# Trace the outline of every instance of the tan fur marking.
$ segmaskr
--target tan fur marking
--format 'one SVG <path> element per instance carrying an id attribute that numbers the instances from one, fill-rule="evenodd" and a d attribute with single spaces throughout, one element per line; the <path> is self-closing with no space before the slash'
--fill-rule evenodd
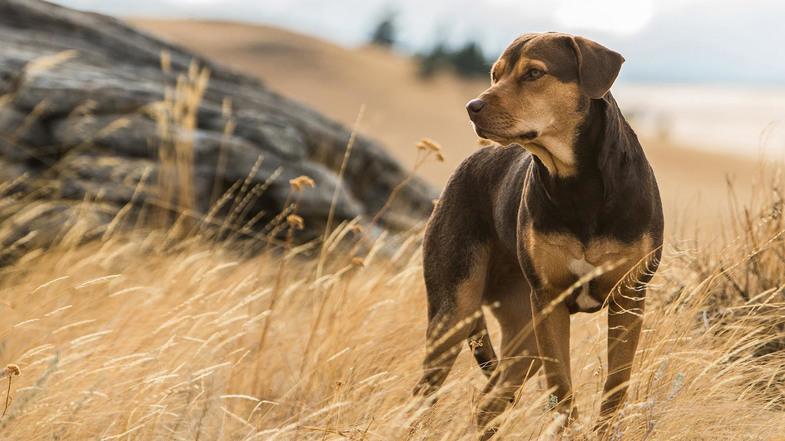
<path id="1" fill-rule="evenodd" d="M 507 63 L 505 58 L 500 58 L 494 64 L 491 70 L 491 75 L 492 79 L 500 77 L 504 71 Z"/>
<path id="2" fill-rule="evenodd" d="M 536 155 L 538 149 L 544 149 L 550 157 L 547 162 L 541 152 L 538 156 L 545 163 L 550 162 L 549 172 L 559 176 L 572 176 L 576 173 L 575 154 L 573 147 L 579 126 L 585 117 L 585 113 L 576 111 L 569 111 L 569 109 L 576 109 L 581 95 L 577 84 L 571 83 L 563 83 L 550 76 L 546 76 L 540 79 L 544 84 L 542 92 L 531 98 L 533 108 L 543 109 L 538 117 L 548 121 L 543 124 L 544 128 L 540 129 L 538 138 L 531 143 L 526 143 L 522 145 Z"/>
<path id="3" fill-rule="evenodd" d="M 489 251 L 487 247 L 481 247 L 474 252 L 472 269 L 467 279 L 458 284 L 456 297 L 457 301 L 456 309 L 459 317 L 468 317 L 476 313 L 481 308 L 481 295 L 485 285 L 487 270 L 487 263 L 489 255 Z"/>
<path id="4" fill-rule="evenodd" d="M 520 81 L 521 75 L 532 66 L 545 70 L 545 66 L 538 60 L 522 57 L 513 72 L 505 74 L 499 78 L 505 63 L 501 58 L 496 64 L 497 81 L 481 95 L 481 99 L 488 101 L 491 105 L 481 127 L 493 133 L 491 139 L 504 144 L 518 143 L 535 155 L 545 164 L 551 174 L 562 176 L 574 176 L 576 169 L 573 147 L 578 128 L 585 117 L 585 113 L 577 110 L 581 95 L 578 85 L 574 83 L 564 83 L 548 74 L 534 81 Z M 535 131 L 539 135 L 532 140 L 518 138 L 523 133 Z"/>
<path id="5" fill-rule="evenodd" d="M 623 260 L 623 264 L 616 268 L 598 277 L 597 280 L 601 283 L 602 289 L 610 291 L 626 276 L 629 283 L 637 279 L 648 267 L 652 252 L 654 250 L 652 237 L 648 234 L 644 234 L 638 241 L 619 250 L 618 243 L 609 245 L 607 250 L 599 247 L 592 257 L 597 260 L 604 260 L 605 262 Z"/>
<path id="6" fill-rule="evenodd" d="M 558 290 L 566 289 L 579 277 L 570 270 L 572 261 L 583 261 L 595 267 L 619 261 L 623 262 L 617 267 L 597 277 L 597 281 L 601 283 L 601 289 L 610 291 L 617 282 L 635 266 L 640 263 L 652 250 L 652 240 L 649 235 L 645 235 L 632 244 L 626 244 L 610 239 L 594 239 L 585 247 L 574 237 L 564 234 L 544 234 L 536 231 L 530 224 L 527 228 L 527 249 L 543 285 Z"/>
<path id="7" fill-rule="evenodd" d="M 515 76 L 520 76 L 526 73 L 530 69 L 535 68 L 543 71 L 547 71 L 547 67 L 545 63 L 539 60 L 525 57 L 520 57 L 515 67 L 513 74 Z"/>

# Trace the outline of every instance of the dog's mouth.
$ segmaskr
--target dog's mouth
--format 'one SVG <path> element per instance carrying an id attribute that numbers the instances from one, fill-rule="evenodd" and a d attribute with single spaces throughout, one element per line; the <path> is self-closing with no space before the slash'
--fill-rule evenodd
<path id="1" fill-rule="evenodd" d="M 478 125 L 474 124 L 475 131 L 478 136 L 482 138 L 498 142 L 522 142 L 534 140 L 538 136 L 537 132 L 533 130 L 512 134 L 503 133 L 485 128 Z"/>
<path id="2" fill-rule="evenodd" d="M 538 137 L 538 132 L 533 130 L 528 130 L 530 131 L 523 132 L 516 136 L 516 138 L 524 141 L 529 141 L 533 140 Z"/>

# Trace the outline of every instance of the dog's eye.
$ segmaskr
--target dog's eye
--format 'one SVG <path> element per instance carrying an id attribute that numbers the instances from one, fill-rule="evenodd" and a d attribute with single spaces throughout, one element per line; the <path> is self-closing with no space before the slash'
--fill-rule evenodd
<path id="1" fill-rule="evenodd" d="M 529 80 L 535 80 L 545 75 L 545 72 L 539 69 L 533 68 L 528 70 L 524 76 L 524 79 Z"/>

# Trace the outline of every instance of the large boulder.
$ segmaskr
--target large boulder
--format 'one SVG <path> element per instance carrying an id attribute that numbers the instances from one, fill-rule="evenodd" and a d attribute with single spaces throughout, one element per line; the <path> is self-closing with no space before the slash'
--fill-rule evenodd
<path id="1" fill-rule="evenodd" d="M 336 189 L 338 195 L 334 209 L 335 222 L 359 217 L 367 221 L 374 217 L 397 186 L 404 185 L 378 223 L 381 228 L 405 228 L 429 215 L 436 191 L 419 179 L 407 179 L 408 173 L 377 142 L 358 135 L 342 176 L 338 176 L 350 136 L 349 129 L 265 87 L 259 80 L 228 70 L 181 48 L 144 34 L 111 17 L 76 11 L 39 0 L 0 0 L 0 189 L 7 198 L 35 205 L 21 213 L 0 215 L 0 240 L 6 248 L 22 238 L 45 247 L 45 236 L 57 237 L 57 232 L 40 233 L 33 242 L 30 228 L 69 224 L 64 219 L 94 208 L 97 212 L 86 217 L 99 232 L 103 222 L 111 222 L 113 209 L 151 205 L 175 212 L 186 209 L 195 217 L 206 214 L 226 192 L 243 204 L 242 218 L 232 219 L 236 225 L 245 225 L 250 218 L 259 231 L 267 230 L 287 203 L 298 198 L 297 213 L 304 217 L 306 229 L 298 236 L 303 239 L 318 237 L 324 227 Z M 317 187 L 305 190 L 296 198 L 291 195 L 289 180 L 301 175 L 312 177 Z M 177 186 L 172 195 L 163 195 L 162 183 L 168 179 Z M 188 186 L 189 197 L 179 191 Z M 237 207 L 237 200 L 223 203 Z"/>

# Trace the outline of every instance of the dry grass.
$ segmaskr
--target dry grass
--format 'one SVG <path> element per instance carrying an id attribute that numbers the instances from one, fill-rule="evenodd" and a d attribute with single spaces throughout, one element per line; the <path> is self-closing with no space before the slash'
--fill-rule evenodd
<path id="1" fill-rule="evenodd" d="M 420 230 L 398 237 L 356 238 L 356 223 L 342 224 L 328 234 L 324 245 L 293 246 L 289 232 L 303 223 L 289 206 L 279 219 L 286 240 L 248 258 L 243 251 L 261 249 L 256 241 L 215 241 L 209 227 L 185 229 L 177 220 L 168 228 L 113 229 L 99 240 L 80 245 L 78 223 L 59 245 L 46 250 L 34 248 L 3 273 L 0 283 L 0 364 L 14 363 L 22 373 L 9 388 L 13 399 L 0 422 L 1 439 L 163 439 L 302 440 L 351 439 L 384 440 L 471 440 L 476 436 L 471 413 L 484 378 L 465 350 L 432 409 L 410 397 L 424 353 L 425 295 L 421 275 Z M 665 251 L 664 262 L 650 290 L 643 335 L 628 398 L 606 438 L 614 440 L 704 440 L 777 439 L 785 425 L 785 359 L 783 327 L 785 320 L 785 255 L 782 175 L 763 172 L 754 192 L 761 199 L 736 206 L 726 240 L 695 252 L 673 242 Z M 604 314 L 574 316 L 572 342 L 573 376 L 581 419 L 565 433 L 556 434 L 541 376 L 527 384 L 514 408 L 504 415 L 500 433 L 505 439 L 594 439 L 593 422 L 598 413 L 604 372 Z M 176 177 L 162 181 L 165 201 L 178 200 L 183 211 L 189 211 L 188 170 L 179 168 Z M 171 161 L 181 166 L 190 156 L 186 146 L 173 139 Z M 319 261 L 304 256 L 321 246 Z M 204 75 L 195 69 L 190 77 L 199 84 Z M 189 119 L 194 101 L 180 112 Z M 293 190 L 309 191 L 303 179 Z"/>
<path id="2" fill-rule="evenodd" d="M 285 255 L 273 250 L 253 258 L 239 260 L 233 251 L 194 239 L 171 245 L 162 232 L 140 232 L 86 245 L 34 253 L 15 266 L 2 283 L 3 314 L 0 320 L 0 360 L 17 363 L 23 372 L 12 387 L 13 401 L 0 423 L 0 433 L 4 439 L 411 439 L 473 439 L 472 406 L 483 377 L 464 352 L 434 408 L 426 410 L 409 397 L 424 350 L 425 305 L 417 234 L 402 242 L 378 240 L 361 263 L 338 245 L 331 249 L 323 277 L 315 280 L 316 264 L 291 250 Z M 785 353 L 760 350 L 782 339 L 783 261 L 765 263 L 780 273 L 774 287 L 756 286 L 745 302 L 736 295 L 719 307 L 714 303 L 722 288 L 730 286 L 715 262 L 706 276 L 696 269 L 699 259 L 670 250 L 652 294 L 629 400 L 612 430 L 612 439 L 775 439 L 785 424 L 782 408 Z M 573 320 L 573 369 L 583 424 L 570 434 L 591 437 L 591 419 L 597 414 L 602 384 L 604 337 L 603 314 L 577 316 Z M 529 384 L 514 409 L 506 414 L 502 432 L 511 439 L 536 439 L 550 425 L 552 415 L 545 411 L 547 392 L 539 379 Z M 784 249 L 781 236 L 752 248 L 743 244 L 724 252 L 746 268 L 752 258 L 740 259 L 754 249 L 761 264 Z M 258 341 L 266 323 L 270 327 L 263 345 Z M 351 227 L 342 226 L 334 238 Z"/>

